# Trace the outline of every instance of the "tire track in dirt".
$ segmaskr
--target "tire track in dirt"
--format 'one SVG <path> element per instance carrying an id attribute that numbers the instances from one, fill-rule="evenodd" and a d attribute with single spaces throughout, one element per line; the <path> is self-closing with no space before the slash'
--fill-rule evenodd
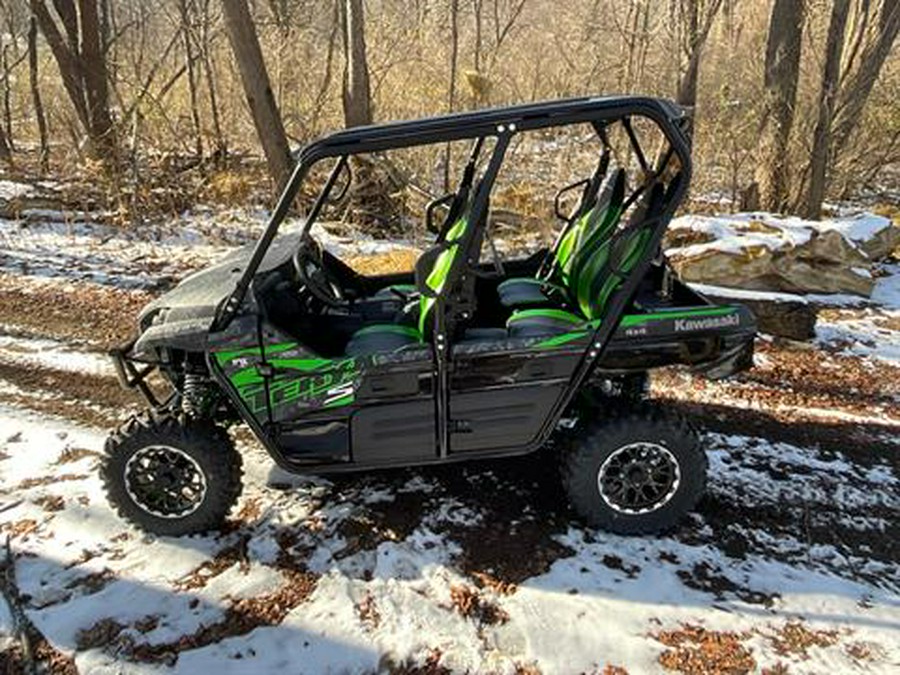
<path id="1" fill-rule="evenodd" d="M 118 289 L 85 282 L 73 283 L 50 279 L 38 279 L 14 275 L 0 274 L 0 323 L 18 333 L 35 337 L 45 337 L 92 346 L 105 350 L 129 339 L 136 329 L 136 318 L 142 307 L 154 297 L 150 292 Z"/>
<path id="2" fill-rule="evenodd" d="M 37 368 L 4 362 L 0 357 L 0 381 L 13 386 L 4 391 L 0 391 L 0 401 L 52 415 L 58 415 L 82 424 L 104 428 L 122 419 L 126 413 L 139 407 L 141 400 L 135 393 L 123 389 L 114 377 L 87 374 L 45 367 Z"/>

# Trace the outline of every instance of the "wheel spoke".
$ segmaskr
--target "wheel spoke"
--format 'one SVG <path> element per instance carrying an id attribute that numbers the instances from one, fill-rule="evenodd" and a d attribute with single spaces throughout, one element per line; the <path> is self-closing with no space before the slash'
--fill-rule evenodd
<path id="1" fill-rule="evenodd" d="M 656 443 L 640 442 L 623 446 L 609 455 L 601 466 L 596 479 L 601 498 L 612 508 L 620 512 L 632 514 L 654 511 L 667 504 L 675 493 L 680 482 L 680 469 L 674 455 L 665 447 Z"/>
<path id="2" fill-rule="evenodd" d="M 206 494 L 206 478 L 195 460 L 182 450 L 169 446 L 148 446 L 136 452 L 126 464 L 124 477 L 127 491 L 134 502 L 143 509 L 154 515 L 166 518 L 177 518 L 186 516 L 195 511 L 202 503 Z"/>

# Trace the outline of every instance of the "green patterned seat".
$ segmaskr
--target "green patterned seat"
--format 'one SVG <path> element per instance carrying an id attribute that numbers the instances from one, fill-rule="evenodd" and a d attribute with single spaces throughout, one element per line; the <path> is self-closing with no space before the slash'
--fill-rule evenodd
<path id="1" fill-rule="evenodd" d="M 346 354 L 353 356 L 395 350 L 424 342 L 437 298 L 422 295 L 419 300 L 417 325 L 413 326 L 394 324 L 376 324 L 365 327 L 355 332 L 346 348 Z M 438 296 L 445 292 L 447 279 L 470 227 L 469 213 L 467 208 L 449 230 L 439 246 L 445 247 L 437 257 L 425 281 L 427 287 Z"/>
<path id="2" fill-rule="evenodd" d="M 589 194 L 584 201 L 579 214 L 563 232 L 553 251 L 549 272 L 543 277 L 528 277 L 507 279 L 497 287 L 501 304 L 508 308 L 536 307 L 564 303 L 571 297 L 569 292 L 573 279 L 573 267 L 579 253 L 585 245 L 608 239 L 618 221 L 625 192 L 625 171 L 619 168 L 606 180 L 592 199 Z"/>
<path id="3" fill-rule="evenodd" d="M 553 335 L 572 331 L 603 319 L 609 299 L 641 259 L 652 237 L 655 221 L 662 209 L 664 198 L 664 187 L 658 183 L 653 186 L 645 199 L 633 214 L 628 225 L 611 237 L 597 238 L 586 243 L 573 262 L 570 298 L 572 311 L 560 308 L 533 308 L 515 311 L 506 323 L 510 337 L 528 337 Z"/>

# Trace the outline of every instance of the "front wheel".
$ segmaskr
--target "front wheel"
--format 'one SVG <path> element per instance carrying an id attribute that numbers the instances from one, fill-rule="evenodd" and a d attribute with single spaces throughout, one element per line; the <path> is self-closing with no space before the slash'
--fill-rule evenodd
<path id="1" fill-rule="evenodd" d="M 241 489 L 241 458 L 224 430 L 210 422 L 191 420 L 181 421 L 170 415 L 145 413 L 131 418 L 108 438 L 100 468 L 100 473 L 109 501 L 119 515 L 141 529 L 159 535 L 176 536 L 203 532 L 220 526 L 239 496 Z"/>
<path id="2" fill-rule="evenodd" d="M 617 411 L 610 411 L 605 417 L 586 426 L 562 458 L 561 473 L 565 489 L 576 512 L 590 524 L 620 534 L 644 534 L 664 532 L 674 527 L 696 504 L 705 489 L 707 460 L 694 429 L 679 415 L 650 404 L 640 404 Z"/>

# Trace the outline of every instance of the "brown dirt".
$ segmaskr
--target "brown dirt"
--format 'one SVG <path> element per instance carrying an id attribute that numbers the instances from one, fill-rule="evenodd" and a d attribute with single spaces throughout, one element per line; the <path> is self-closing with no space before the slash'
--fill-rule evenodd
<path id="1" fill-rule="evenodd" d="M 142 307 L 154 296 L 144 291 L 129 291 L 82 282 L 78 283 L 76 292 L 68 283 L 47 281 L 36 283 L 21 276 L 0 273 L 0 323 L 30 334 L 64 340 L 72 340 L 106 349 L 117 345 L 131 338 L 136 328 L 136 317 Z"/>
<path id="2" fill-rule="evenodd" d="M 123 389 L 115 378 L 48 368 L 38 369 L 0 362 L 0 379 L 13 384 L 22 391 L 3 395 L 4 400 L 50 414 L 63 416 L 88 425 L 104 427 L 114 424 L 121 419 L 123 410 L 136 409 L 143 403 L 135 392 Z M 100 406 L 100 411 L 89 404 Z"/>

